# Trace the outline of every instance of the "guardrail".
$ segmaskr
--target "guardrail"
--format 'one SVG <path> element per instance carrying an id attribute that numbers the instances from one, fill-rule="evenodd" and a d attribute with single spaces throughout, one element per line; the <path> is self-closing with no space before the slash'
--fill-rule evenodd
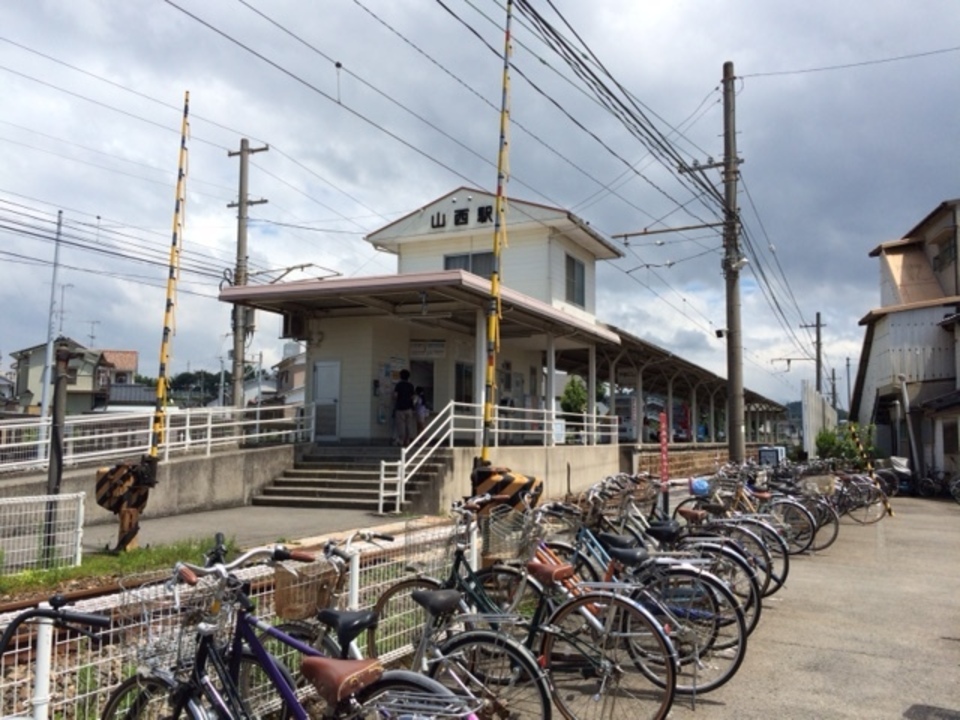
<path id="1" fill-rule="evenodd" d="M 165 414 L 164 442 L 161 447 L 161 459 L 168 460 L 171 454 L 201 452 L 208 455 L 219 446 L 274 442 L 295 442 L 311 439 L 314 416 L 311 405 L 258 406 L 246 408 L 219 408 L 172 409 Z M 63 444 L 64 467 L 90 461 L 117 459 L 149 452 L 154 412 L 96 414 L 66 417 Z M 42 470 L 47 467 L 48 445 L 51 435 L 49 418 L 0 420 L 0 472 L 16 470 Z"/>
<path id="2" fill-rule="evenodd" d="M 483 405 L 462 403 L 450 401 L 408 446 L 402 448 L 400 461 L 381 461 L 378 512 L 383 515 L 386 501 L 395 500 L 398 512 L 406 498 L 406 483 L 443 447 L 453 447 L 457 440 L 480 446 L 483 426 Z M 514 445 L 554 446 L 560 444 L 619 444 L 618 418 L 614 416 L 564 413 L 548 410 L 502 407 L 494 407 L 494 422 L 491 434 L 493 446 Z"/>

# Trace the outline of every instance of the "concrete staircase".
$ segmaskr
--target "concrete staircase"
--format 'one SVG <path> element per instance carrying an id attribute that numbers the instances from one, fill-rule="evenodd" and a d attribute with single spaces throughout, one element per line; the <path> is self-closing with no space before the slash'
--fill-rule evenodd
<path id="1" fill-rule="evenodd" d="M 252 505 L 329 508 L 344 508 L 377 511 L 378 505 L 381 460 L 396 461 L 400 459 L 400 448 L 384 446 L 320 446 L 309 449 L 298 462 L 252 498 Z M 449 461 L 449 451 L 439 448 L 432 458 L 407 483 L 406 500 L 402 508 L 397 508 L 394 497 L 385 501 L 384 511 L 436 512 L 433 489 L 438 488 L 444 479 Z"/>

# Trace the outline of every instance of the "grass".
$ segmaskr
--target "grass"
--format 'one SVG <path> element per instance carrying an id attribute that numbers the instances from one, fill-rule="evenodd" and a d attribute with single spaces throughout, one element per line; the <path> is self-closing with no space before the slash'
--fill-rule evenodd
<path id="1" fill-rule="evenodd" d="M 171 569 L 178 560 L 201 564 L 203 560 L 203 554 L 212 547 L 212 539 L 206 540 L 191 539 L 170 544 L 145 547 L 118 554 L 107 552 L 84 554 L 81 566 L 31 570 L 0 577 L 0 600 L 13 601 L 39 595 L 41 599 L 56 592 L 66 592 L 95 586 L 99 583 L 109 584 L 123 577 L 160 569 Z M 236 550 L 235 540 L 228 541 L 228 547 L 231 552 Z"/>

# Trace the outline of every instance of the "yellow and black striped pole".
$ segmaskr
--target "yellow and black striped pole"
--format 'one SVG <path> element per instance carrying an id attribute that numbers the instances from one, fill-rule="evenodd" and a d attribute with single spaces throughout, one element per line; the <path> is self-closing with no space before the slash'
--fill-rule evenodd
<path id="1" fill-rule="evenodd" d="M 860 455 L 861 459 L 864 463 L 870 478 L 873 483 L 881 492 L 886 512 L 890 517 L 894 517 L 894 512 L 887 496 L 883 491 L 882 487 L 875 474 L 873 464 L 861 441 L 858 433 L 856 427 L 851 424 L 848 429 Z"/>
<path id="2" fill-rule="evenodd" d="M 189 90 L 185 95 L 180 148 L 171 244 L 166 291 L 166 296 L 155 407 L 149 454 L 151 458 L 156 458 L 164 441 L 166 407 L 168 400 L 168 378 L 171 337 L 173 333 L 174 313 L 176 302 L 176 285 L 179 278 L 182 237 L 184 221 L 185 191 L 187 168 L 187 140 L 189 132 Z"/>
<path id="3" fill-rule="evenodd" d="M 102 468 L 97 471 L 96 500 L 99 505 L 117 514 L 119 518 L 118 552 L 135 549 L 138 545 L 139 517 L 146 505 L 150 488 L 156 485 L 159 450 L 164 441 L 166 407 L 168 399 L 167 378 L 170 353 L 170 339 L 173 331 L 176 285 L 179 275 L 184 212 L 187 165 L 187 140 L 189 129 L 189 92 L 186 91 L 182 124 L 171 248 L 170 252 L 163 331 L 160 352 L 160 362 L 156 393 L 156 404 L 152 424 L 149 450 L 137 464 L 120 463 L 112 468 Z"/>
<path id="4" fill-rule="evenodd" d="M 491 278 L 491 294 L 487 318 L 487 359 L 482 438 L 481 463 L 489 465 L 489 449 L 494 423 L 494 408 L 496 401 L 496 373 L 497 357 L 500 347 L 500 324 L 501 316 L 500 276 L 501 252 L 507 241 L 506 222 L 506 201 L 505 188 L 509 172 L 508 166 L 509 94 L 509 70 L 511 50 L 511 30 L 513 7 L 513 0 L 508 0 L 505 35 L 498 161 L 497 184 L 495 204 L 493 255 Z"/>

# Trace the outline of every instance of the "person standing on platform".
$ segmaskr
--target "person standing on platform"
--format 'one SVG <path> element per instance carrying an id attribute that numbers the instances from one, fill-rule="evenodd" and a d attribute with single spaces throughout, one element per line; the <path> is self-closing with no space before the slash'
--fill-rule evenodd
<path id="1" fill-rule="evenodd" d="M 414 407 L 415 388 L 409 380 L 410 372 L 405 369 L 400 371 L 400 381 L 395 384 L 393 395 L 394 400 L 395 420 L 397 428 L 397 439 L 400 445 L 407 447 L 416 435 L 416 419 Z"/>

